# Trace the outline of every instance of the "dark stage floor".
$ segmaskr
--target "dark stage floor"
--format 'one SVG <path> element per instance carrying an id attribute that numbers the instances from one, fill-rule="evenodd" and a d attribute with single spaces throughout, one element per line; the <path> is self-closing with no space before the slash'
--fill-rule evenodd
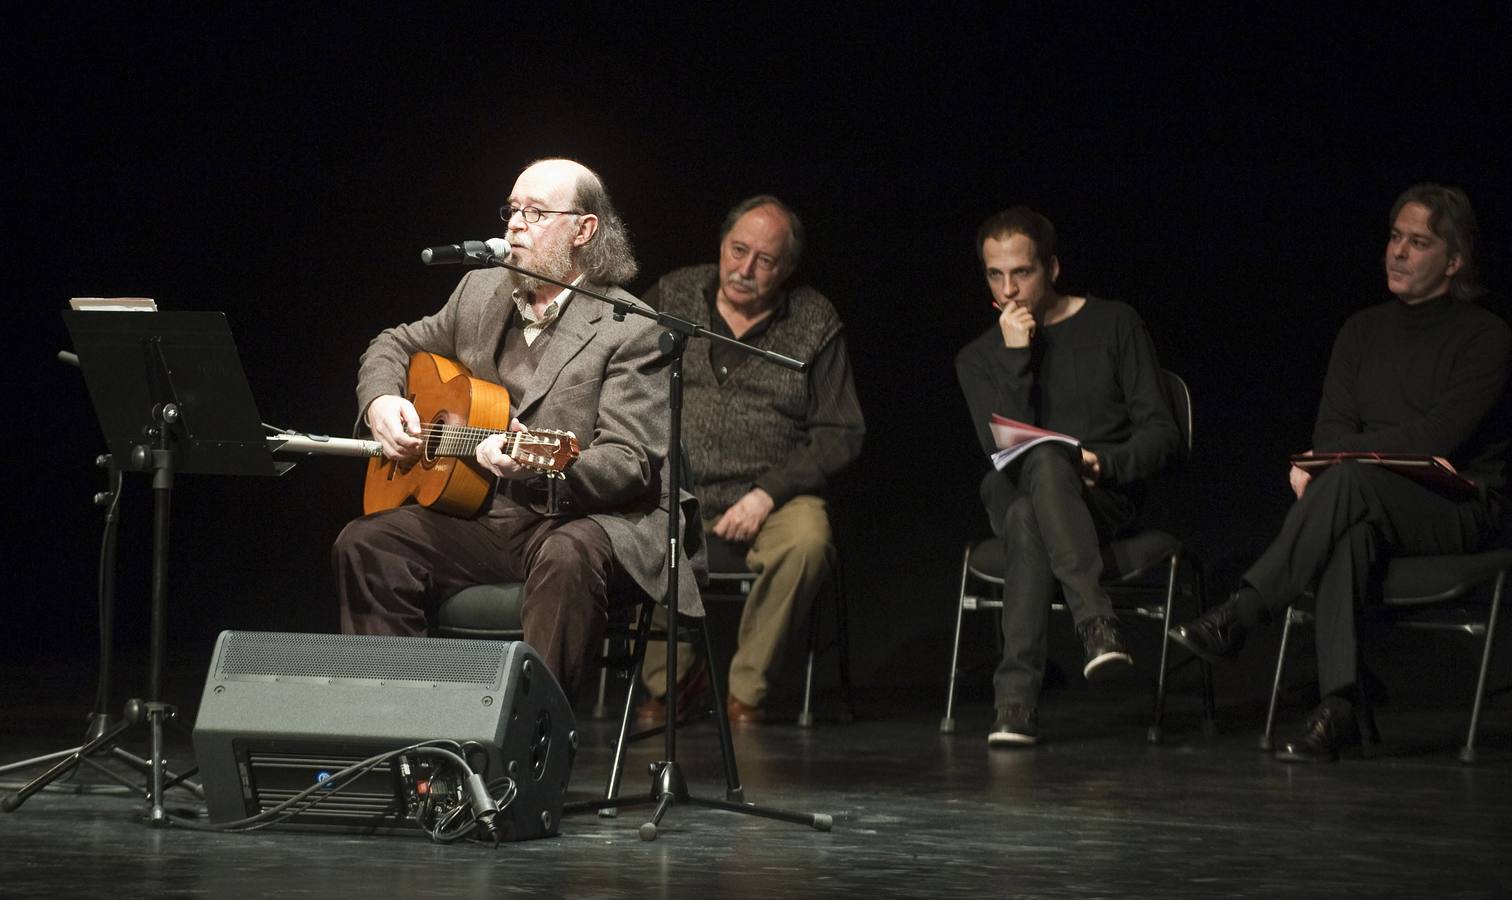
<path id="1" fill-rule="evenodd" d="M 738 733 L 737 751 L 748 800 L 835 816 L 829 834 L 780 822 L 682 806 L 672 809 L 655 843 L 637 837 L 645 807 L 608 820 L 589 814 L 566 818 L 560 837 L 488 848 L 469 844 L 442 846 L 416 835 L 382 837 L 279 832 L 227 836 L 140 825 L 140 800 L 44 792 L 0 820 L 0 896 L 481 896 L 493 892 L 527 896 L 1008 896 L 1049 897 L 1506 896 L 1512 888 L 1512 865 L 1504 849 L 1512 821 L 1512 719 L 1504 695 L 1485 716 L 1480 765 L 1465 768 L 1455 758 L 1468 710 L 1422 705 L 1382 709 L 1383 755 L 1314 769 L 1282 766 L 1255 749 L 1262 712 L 1257 703 L 1224 704 L 1220 735 L 1202 738 L 1190 696 L 1174 698 L 1170 735 L 1162 747 L 1144 743 L 1146 691 L 1134 682 L 1095 691 L 1078 686 L 1048 693 L 1042 713 L 1046 742 L 1030 751 L 989 751 L 984 740 L 992 710 L 980 699 L 959 709 L 960 734 L 940 736 L 938 691 L 863 693 L 856 723 L 823 722 L 812 732 L 779 723 Z M 62 679 L 78 696 L 24 699 L 36 673 L 7 669 L 0 762 L 73 744 L 87 699 L 86 674 Z M 696 794 L 718 795 L 714 729 L 702 725 L 682 732 L 678 753 Z M 573 772 L 573 798 L 588 798 L 607 774 L 609 724 L 583 720 L 583 747 Z M 660 756 L 660 741 L 639 745 L 626 772 L 629 791 L 647 792 L 646 763 Z M 198 683 L 186 676 L 180 689 L 197 701 Z M 176 739 L 169 756 L 182 762 L 188 744 Z M 1293 725 L 1303 710 L 1292 705 L 1285 720 Z"/>

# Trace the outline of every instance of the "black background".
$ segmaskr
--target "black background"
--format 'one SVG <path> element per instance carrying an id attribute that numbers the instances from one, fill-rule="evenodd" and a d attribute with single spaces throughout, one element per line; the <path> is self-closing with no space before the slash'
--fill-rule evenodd
<path id="1" fill-rule="evenodd" d="M 439 308 L 459 273 L 420 266 L 420 247 L 500 233 L 494 211 L 522 166 L 541 155 L 570 155 L 599 170 L 631 228 L 643 266 L 636 289 L 675 266 L 714 260 L 723 210 L 758 191 L 780 194 L 806 218 L 811 249 L 799 275 L 830 295 L 844 316 L 870 435 L 835 499 L 850 581 L 857 675 L 871 684 L 943 684 L 960 544 L 986 530 L 974 487 L 984 467 L 953 375 L 953 353 L 992 320 L 971 242 L 979 221 L 1011 202 L 1032 204 L 1061 229 L 1062 288 L 1130 301 L 1150 324 L 1163 364 L 1186 376 L 1195 393 L 1198 459 L 1154 515 L 1187 537 L 1223 580 L 1251 559 L 1287 507 L 1284 453 L 1306 448 L 1330 339 L 1348 313 L 1386 298 L 1380 265 L 1388 210 L 1397 192 L 1420 179 L 1463 185 L 1481 216 L 1488 283 L 1506 285 L 1512 212 L 1504 75 L 1509 16 L 1502 5 L 1390 10 L 1263 6 L 1151 12 L 1119 4 L 853 6 L 502 4 L 238 4 L 74 5 L 13 20 L 7 30 L 7 212 L 13 289 L 6 304 L 15 489 L 7 500 L 7 614 L 20 656 L 89 659 L 94 649 L 94 572 L 100 517 L 89 500 L 104 478 L 90 463 L 103 444 L 79 373 L 52 359 L 70 344 L 59 314 L 71 296 L 151 296 L 164 308 L 225 311 L 265 421 L 345 435 L 353 418 L 355 360 L 377 330 Z M 171 663 L 200 665 L 220 628 L 320 631 L 336 627 L 328 545 L 360 505 L 360 462 L 314 458 L 278 480 L 183 476 L 176 485 L 171 570 Z M 151 492 L 137 475 L 126 493 L 120 582 L 121 638 L 131 648 L 145 636 Z"/>

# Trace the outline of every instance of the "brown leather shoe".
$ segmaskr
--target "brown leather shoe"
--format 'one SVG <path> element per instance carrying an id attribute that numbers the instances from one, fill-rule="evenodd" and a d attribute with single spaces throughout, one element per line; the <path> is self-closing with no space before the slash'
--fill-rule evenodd
<path id="1" fill-rule="evenodd" d="M 727 717 L 731 724 L 759 724 L 765 722 L 765 716 L 764 711 L 761 707 L 748 705 L 732 696 L 727 699 L 726 707 Z"/>
<path id="2" fill-rule="evenodd" d="M 677 684 L 677 705 L 679 722 L 684 721 L 695 708 L 703 708 L 712 703 L 712 685 L 707 660 L 700 658 L 695 665 Z M 635 707 L 636 720 L 646 723 L 660 723 L 666 720 L 666 706 L 664 697 L 652 697 L 644 700 Z"/>

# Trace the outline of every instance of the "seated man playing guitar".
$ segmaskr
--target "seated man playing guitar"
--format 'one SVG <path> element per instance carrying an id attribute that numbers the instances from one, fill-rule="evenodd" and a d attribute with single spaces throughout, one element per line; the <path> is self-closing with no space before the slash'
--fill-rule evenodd
<path id="1" fill-rule="evenodd" d="M 666 361 L 657 347 L 658 331 L 650 320 L 633 316 L 617 322 L 609 305 L 505 269 L 483 269 L 466 274 L 442 309 L 429 317 L 383 331 L 362 356 L 357 390 L 360 409 L 387 459 L 370 464 L 366 515 L 348 524 L 332 548 L 343 632 L 415 636 L 426 632 L 428 610 L 469 584 L 524 581 L 524 639 L 543 657 L 569 695 L 603 629 L 610 574 L 623 572 L 654 598 L 663 596 L 668 509 L 663 472 L 668 442 Z M 623 226 L 596 173 L 571 160 L 547 158 L 522 171 L 502 212 L 514 263 L 535 273 L 639 303 L 617 286 L 633 278 L 637 268 Z M 678 566 L 682 612 L 703 614 L 691 566 Z M 420 388 L 470 375 L 471 401 Z M 389 487 L 416 478 L 440 480 L 444 486 Z M 457 434 L 472 456 L 458 458 Z M 525 437 L 525 420 L 543 429 Z M 419 502 L 383 509 L 412 495 Z"/>

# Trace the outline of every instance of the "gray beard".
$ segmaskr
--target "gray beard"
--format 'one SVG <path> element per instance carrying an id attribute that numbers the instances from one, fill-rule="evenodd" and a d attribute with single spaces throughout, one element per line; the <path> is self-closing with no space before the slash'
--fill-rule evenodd
<path id="1" fill-rule="evenodd" d="M 566 283 L 573 269 L 572 249 L 569 242 L 562 242 L 550 248 L 537 248 L 537 256 L 532 269 L 539 274 Z M 549 287 L 554 294 L 562 289 L 558 286 L 534 277 L 516 273 L 518 289 L 525 293 L 534 294 L 539 288 Z"/>

